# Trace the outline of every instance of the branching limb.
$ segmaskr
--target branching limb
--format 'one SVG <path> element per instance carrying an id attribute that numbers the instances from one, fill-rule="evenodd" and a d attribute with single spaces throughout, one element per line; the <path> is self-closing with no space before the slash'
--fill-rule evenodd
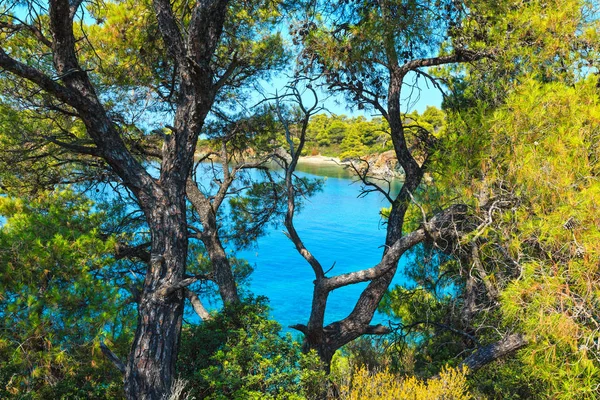
<path id="1" fill-rule="evenodd" d="M 345 286 L 362 282 L 370 281 L 383 275 L 396 266 L 393 261 L 397 259 L 400 255 L 418 243 L 426 239 L 427 235 L 425 229 L 421 228 L 399 239 L 392 245 L 378 264 L 370 268 L 339 275 L 326 279 L 326 286 L 329 290 L 333 290 Z"/>
<path id="2" fill-rule="evenodd" d="M 391 333 L 391 329 L 390 328 L 380 324 L 376 325 L 369 325 L 366 329 L 364 333 L 364 334 L 371 335 L 385 335 Z"/>
<path id="3" fill-rule="evenodd" d="M 170 1 L 166 0 L 154 0 L 153 5 L 163 41 L 164 41 L 169 52 L 180 65 L 184 64 L 185 58 L 185 49 L 182 35 L 172 10 Z"/>
<path id="4" fill-rule="evenodd" d="M 118 260 L 125 258 L 136 258 L 146 263 L 150 263 L 150 252 L 147 250 L 150 246 L 150 242 L 146 242 L 135 246 L 129 246 L 121 243 L 117 243 L 115 250 L 115 259 Z"/>
<path id="5" fill-rule="evenodd" d="M 34 26 L 26 23 L 13 16 L 15 20 L 19 21 L 19 24 L 12 24 L 4 21 L 0 21 L 0 29 L 9 31 L 10 32 L 16 32 L 22 30 L 26 30 L 30 32 L 39 42 L 50 48 L 52 47 L 52 43 L 49 39 L 45 37 L 41 30 Z"/>
<path id="6" fill-rule="evenodd" d="M 362 171 L 357 167 L 354 162 L 350 162 L 350 166 L 353 170 L 356 175 L 364 186 L 361 195 L 365 195 L 371 192 L 378 192 L 382 194 L 388 201 L 391 205 L 393 203 L 393 199 L 390 195 L 390 182 L 386 180 L 388 184 L 388 191 L 385 190 L 380 186 L 373 182 L 368 179 L 369 165 L 368 161 L 364 160 L 359 160 L 366 164 L 366 166 Z M 373 189 L 367 189 L 364 187 L 369 187 Z"/>
<path id="7" fill-rule="evenodd" d="M 77 145 L 78 144 L 64 142 L 59 140 L 54 137 L 45 137 L 48 141 L 66 149 L 73 151 L 77 153 L 89 155 L 99 157 L 101 156 L 100 150 L 96 147 Z"/>
<path id="8" fill-rule="evenodd" d="M 32 82 L 45 91 L 55 96 L 61 101 L 75 108 L 86 107 L 88 104 L 77 92 L 62 85 L 40 71 L 32 67 L 22 63 L 12 58 L 0 47 L 0 67 L 5 70 Z"/>

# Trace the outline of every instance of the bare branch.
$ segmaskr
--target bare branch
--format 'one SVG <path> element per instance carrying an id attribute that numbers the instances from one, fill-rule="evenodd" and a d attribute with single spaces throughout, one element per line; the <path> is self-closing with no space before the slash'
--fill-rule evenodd
<path id="1" fill-rule="evenodd" d="M 191 303 L 194 310 L 198 316 L 201 320 L 205 321 L 211 318 L 211 316 L 203 305 L 198 295 L 194 292 L 186 288 L 185 287 L 184 292 L 186 297 Z"/>
<path id="2" fill-rule="evenodd" d="M 393 261 L 406 251 L 427 238 L 426 230 L 421 228 L 397 240 L 388 250 L 385 255 L 379 263 L 373 267 L 362 270 L 339 275 L 326 279 L 326 287 L 330 290 L 353 284 L 372 280 L 385 274 L 391 269 L 395 267 L 395 263 Z"/>
<path id="3" fill-rule="evenodd" d="M 448 208 L 436 215 L 420 228 L 400 238 L 391 246 L 387 250 L 381 261 L 373 267 L 336 276 L 327 279 L 325 285 L 330 290 L 349 285 L 361 282 L 370 281 L 382 276 L 395 267 L 395 262 L 405 252 L 412 247 L 428 238 L 435 240 L 442 240 L 450 242 L 455 237 L 459 236 L 462 231 L 461 225 L 464 221 L 466 217 L 466 206 L 462 205 L 456 205 Z"/>
<path id="4" fill-rule="evenodd" d="M 113 351 L 102 341 L 100 341 L 100 348 L 102 352 L 113 364 L 122 374 L 125 374 L 126 369 L 125 365 Z"/>
<path id="5" fill-rule="evenodd" d="M 236 54 L 238 53 L 234 52 L 231 63 L 230 63 L 225 71 L 219 78 L 215 84 L 215 90 L 218 90 L 222 88 L 226 84 L 228 79 L 233 75 L 236 70 L 240 65 L 239 61 L 237 58 Z"/>
<path id="6" fill-rule="evenodd" d="M 390 203 L 390 204 L 394 202 L 390 194 L 390 182 L 386 180 L 388 184 L 388 191 L 385 190 L 380 186 L 373 182 L 368 179 L 368 174 L 370 166 L 367 160 L 358 159 L 366 164 L 366 168 L 362 171 L 353 163 L 355 162 L 350 162 L 350 166 L 353 170 L 357 177 L 358 177 L 365 187 L 371 187 L 372 189 L 363 188 L 363 192 L 366 196 L 366 194 L 372 192 L 378 192 L 382 194 Z"/>
<path id="7" fill-rule="evenodd" d="M 419 68 L 443 65 L 454 63 L 477 61 L 486 58 L 491 58 L 493 54 L 477 52 L 465 49 L 456 49 L 454 53 L 450 55 L 437 57 L 417 59 L 409 61 L 400 67 L 403 74 L 405 74 L 409 71 Z"/>

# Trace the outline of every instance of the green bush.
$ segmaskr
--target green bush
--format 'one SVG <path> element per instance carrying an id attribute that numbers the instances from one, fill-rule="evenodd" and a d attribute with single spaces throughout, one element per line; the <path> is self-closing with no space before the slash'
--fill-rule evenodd
<path id="1" fill-rule="evenodd" d="M 306 355 L 302 354 L 299 343 L 293 341 L 290 335 L 280 336 L 281 327 L 277 322 L 268 319 L 266 315 L 267 308 L 263 298 L 246 300 L 243 304 L 229 306 L 209 320 L 198 326 L 184 329 L 182 336 L 182 347 L 179 359 L 180 377 L 188 382 L 188 396 L 197 398 L 218 399 L 304 399 L 319 398 L 325 379 L 325 374 L 316 355 L 312 353 Z"/>

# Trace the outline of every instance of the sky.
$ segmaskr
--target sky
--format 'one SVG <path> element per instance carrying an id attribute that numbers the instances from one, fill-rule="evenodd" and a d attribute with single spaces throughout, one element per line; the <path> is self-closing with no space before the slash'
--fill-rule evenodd
<path id="1" fill-rule="evenodd" d="M 409 87 L 403 88 L 404 94 L 402 100 L 403 112 L 408 113 L 415 110 L 421 113 L 429 106 L 441 107 L 443 97 L 439 90 L 434 87 L 423 79 L 419 79 L 414 87 Z M 317 91 L 324 112 L 337 115 L 345 115 L 351 117 L 365 116 L 368 120 L 373 117 L 379 116 L 379 114 L 372 110 L 358 110 L 357 107 L 349 107 L 342 94 L 334 95 L 318 90 Z M 257 103 L 261 101 L 264 95 L 272 97 L 277 92 L 281 94 L 284 90 L 285 85 L 289 82 L 289 78 L 281 74 L 272 77 L 269 82 L 263 81 L 259 83 L 264 91 L 263 95 L 259 94 L 251 101 Z M 21 18 L 26 18 L 26 8 L 22 6 L 17 6 L 14 11 Z M 284 27 L 289 25 L 289 21 L 285 21 L 281 26 L 282 32 L 288 42 L 292 42 L 288 32 Z M 415 77 L 414 73 L 410 73 L 405 77 L 405 82 L 412 83 Z M 306 98 L 307 105 L 313 101 L 313 100 L 311 96 Z M 96 23 L 92 19 L 88 23 Z M 293 70 L 293 64 L 289 67 Z"/>
<path id="2" fill-rule="evenodd" d="M 407 87 L 404 89 L 402 101 L 403 107 L 402 111 L 408 113 L 415 110 L 421 114 L 429 106 L 433 106 L 441 108 L 443 97 L 439 90 L 433 87 L 430 82 L 428 85 L 423 79 L 419 79 L 416 85 L 417 89 Z M 365 116 L 368 119 L 379 115 L 372 110 L 358 110 L 357 107 L 350 108 L 344 98 L 341 94 L 334 96 L 321 90 L 316 90 L 325 112 L 337 115 L 345 115 L 351 117 Z M 284 88 L 289 81 L 288 77 L 280 76 L 274 76 L 271 80 L 259 82 L 266 97 L 274 97 L 276 92 L 280 94 L 285 90 Z M 411 72 L 405 79 L 405 82 L 413 83 L 414 76 Z M 305 96 L 304 99 L 309 106 L 314 101 L 311 96 Z"/>

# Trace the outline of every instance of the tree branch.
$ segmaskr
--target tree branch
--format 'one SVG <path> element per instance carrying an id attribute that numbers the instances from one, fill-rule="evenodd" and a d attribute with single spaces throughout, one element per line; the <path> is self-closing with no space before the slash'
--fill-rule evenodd
<path id="1" fill-rule="evenodd" d="M 151 244 L 150 242 L 146 242 L 135 246 L 130 246 L 119 243 L 117 243 L 115 250 L 115 259 L 118 260 L 125 258 L 137 258 L 142 261 L 146 263 L 150 263 L 150 253 L 147 249 Z"/>
<path id="2" fill-rule="evenodd" d="M 73 19 L 79 7 L 83 2 L 85 0 L 71 0 L 70 2 L 70 4 L 71 2 L 69 15 L 71 19 Z"/>
<path id="3" fill-rule="evenodd" d="M 162 38 L 169 52 L 175 58 L 181 69 L 185 64 L 185 50 L 182 35 L 172 10 L 170 1 L 166 0 L 153 0 L 153 4 Z"/>
<path id="4" fill-rule="evenodd" d="M 14 32 L 22 30 L 26 30 L 30 32 L 39 42 L 50 48 L 52 47 L 52 42 L 47 38 L 43 34 L 38 28 L 32 25 L 24 23 L 21 20 L 19 24 L 12 24 L 5 22 L 0 21 L 0 28 L 5 28 L 10 30 Z M 12 17 L 16 20 L 19 18 Z"/>
<path id="5" fill-rule="evenodd" d="M 526 346 L 528 342 L 524 336 L 520 334 L 511 334 L 496 342 L 478 349 L 459 364 L 459 367 L 465 366 L 471 374 L 486 365 L 515 351 Z"/>
<path id="6" fill-rule="evenodd" d="M 492 55 L 488 53 L 482 53 L 464 49 L 456 49 L 454 53 L 450 55 L 437 57 L 417 59 L 409 61 L 400 67 L 401 71 L 405 74 L 409 71 L 419 68 L 425 67 L 436 66 L 454 63 L 475 61 L 492 57 Z"/>
<path id="7" fill-rule="evenodd" d="M 79 93 L 58 83 L 53 79 L 36 69 L 20 62 L 12 58 L 0 47 L 0 67 L 5 70 L 32 82 L 45 91 L 55 96 L 61 101 L 77 109 L 86 107 L 89 105 L 85 99 L 83 99 Z"/>
<path id="8" fill-rule="evenodd" d="M 391 333 L 391 329 L 390 328 L 380 324 L 376 325 L 369 325 L 366 329 L 364 333 L 364 334 L 371 335 L 383 335 Z"/>
<path id="9" fill-rule="evenodd" d="M 222 32 L 226 13 L 226 9 L 229 2 L 228 0 L 200 0 L 196 2 L 196 6 L 193 11 L 188 30 L 187 45 L 192 60 L 195 64 L 203 69 L 207 68 L 218 43 Z"/>
<path id="10" fill-rule="evenodd" d="M 66 149 L 73 151 L 77 153 L 100 157 L 101 153 L 97 147 L 93 147 L 78 145 L 76 144 L 63 142 L 53 137 L 47 137 L 46 139 L 50 142 L 55 144 Z"/>
<path id="11" fill-rule="evenodd" d="M 65 0 L 50 0 L 50 27 L 53 39 L 52 46 L 55 67 L 65 85 L 60 84 L 40 71 L 17 61 L 0 48 L 0 67 L 20 77 L 32 82 L 61 101 L 76 109 L 85 125 L 88 133 L 98 147 L 99 153 L 133 191 L 144 195 L 148 207 L 152 207 L 153 191 L 159 190 L 154 180 L 140 164 L 128 151 L 113 123 L 108 117 L 86 73 L 80 69 L 75 51 L 75 40 L 69 2 Z"/>
<path id="12" fill-rule="evenodd" d="M 326 285 L 327 289 L 332 290 L 349 285 L 372 280 L 383 275 L 396 265 L 391 261 L 396 259 L 407 250 L 411 248 L 418 243 L 426 239 L 426 230 L 421 228 L 397 240 L 388 250 L 385 255 L 379 263 L 373 267 L 361 270 L 339 275 L 326 279 Z"/>
<path id="13" fill-rule="evenodd" d="M 106 346 L 106 344 L 102 341 L 100 341 L 100 348 L 102 352 L 113 364 L 122 374 L 125 374 L 126 370 L 126 366 L 112 350 Z"/>
<path id="14" fill-rule="evenodd" d="M 198 295 L 194 292 L 186 288 L 185 287 L 184 292 L 186 297 L 191 303 L 194 310 L 201 320 L 205 321 L 211 318 L 211 316 L 203 305 Z"/>

